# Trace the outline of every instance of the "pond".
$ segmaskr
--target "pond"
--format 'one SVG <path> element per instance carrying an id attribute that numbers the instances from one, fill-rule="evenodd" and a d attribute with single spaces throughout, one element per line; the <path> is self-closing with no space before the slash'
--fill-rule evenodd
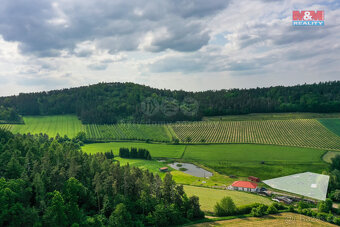
<path id="1" fill-rule="evenodd" d="M 193 176 L 200 177 L 211 177 L 213 174 L 210 172 L 193 164 L 189 163 L 184 163 L 174 162 L 173 164 L 169 164 L 169 166 L 177 170 L 180 170 L 184 168 L 187 170 L 183 171 L 182 172 L 189 174 Z"/>

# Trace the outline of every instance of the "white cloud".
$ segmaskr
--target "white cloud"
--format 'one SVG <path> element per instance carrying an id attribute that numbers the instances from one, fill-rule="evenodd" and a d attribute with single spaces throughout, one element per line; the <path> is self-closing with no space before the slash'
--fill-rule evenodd
<path id="1" fill-rule="evenodd" d="M 26 91 L 34 91 L 83 85 L 105 81 L 125 81 L 142 83 L 161 88 L 197 90 L 278 85 L 288 85 L 340 79 L 339 75 L 340 25 L 340 3 L 336 1 L 312 1 L 305 0 L 259 1 L 261 0 L 199 2 L 192 0 L 184 1 L 104 1 L 63 0 L 56 2 L 33 0 L 29 3 L 23 0 L 15 1 L 6 0 L 0 7 L 0 51 L 0 95 L 8 95 Z M 291 23 L 292 9 L 325 9 L 325 27 L 293 27 Z"/>

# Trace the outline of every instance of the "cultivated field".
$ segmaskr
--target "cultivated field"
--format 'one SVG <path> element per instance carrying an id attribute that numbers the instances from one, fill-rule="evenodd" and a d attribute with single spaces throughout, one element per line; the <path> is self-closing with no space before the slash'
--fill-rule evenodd
<path id="1" fill-rule="evenodd" d="M 339 136 L 340 136 L 340 119 L 319 119 L 320 122 L 327 128 L 331 131 Z"/>
<path id="2" fill-rule="evenodd" d="M 113 151 L 115 155 L 119 155 L 119 148 L 125 147 L 128 148 L 134 147 L 139 148 L 144 148 L 150 151 L 152 158 L 180 158 L 182 155 L 185 149 L 185 145 L 176 145 L 158 144 L 142 143 L 120 142 L 112 142 L 110 143 L 98 143 L 88 144 L 81 148 L 85 151 L 85 152 L 93 154 L 93 153 L 110 151 L 111 150 Z"/>
<path id="3" fill-rule="evenodd" d="M 86 133 L 89 140 L 96 141 L 101 141 L 124 140 L 148 140 L 166 142 L 170 141 L 170 138 L 167 129 L 164 125 L 151 124 L 147 125 L 143 124 L 126 124 L 104 125 L 99 125 L 91 124 L 86 126 Z"/>
<path id="4" fill-rule="evenodd" d="M 58 132 L 60 136 L 66 135 L 71 138 L 77 135 L 77 133 L 83 131 L 83 126 L 76 116 L 72 115 L 60 115 L 56 116 L 46 116 L 28 117 L 24 117 L 25 124 L 19 125 L 11 125 L 10 130 L 14 133 L 22 133 L 20 134 L 29 133 L 34 134 L 45 133 L 51 137 L 55 137 Z"/>
<path id="5" fill-rule="evenodd" d="M 215 170 L 216 171 L 227 175 L 248 176 L 256 174 L 256 176 L 262 179 L 267 179 L 275 177 L 287 175 L 295 173 L 308 171 L 315 172 L 321 172 L 327 168 L 327 164 L 322 161 L 321 157 L 325 152 L 324 150 L 307 148 L 291 147 L 267 145 L 244 144 L 212 145 L 188 145 L 183 157 L 183 161 L 191 161 L 200 163 Z"/>
<path id="6" fill-rule="evenodd" d="M 203 211 L 214 212 L 214 207 L 216 203 L 220 201 L 223 197 L 228 196 L 230 196 L 233 200 L 235 202 L 236 206 L 247 205 L 252 203 L 256 203 L 256 202 L 265 204 L 267 205 L 273 203 L 270 199 L 250 193 L 241 192 L 228 190 L 222 190 L 209 188 L 184 185 L 184 189 L 188 196 L 192 196 L 194 195 L 198 196 L 200 200 L 201 208 Z"/>
<path id="7" fill-rule="evenodd" d="M 10 130 L 12 126 L 13 125 L 4 124 L 0 124 L 0 129 Z"/>
<path id="8" fill-rule="evenodd" d="M 237 218 L 230 220 L 219 221 L 213 222 L 208 222 L 199 224 L 191 225 L 193 227 L 204 227 L 219 226 L 242 227 L 264 227 L 262 226 L 271 227 L 281 227 L 285 226 L 300 227 L 328 227 L 337 226 L 332 224 L 313 218 L 303 215 L 292 213 L 279 213 L 281 214 L 269 215 L 258 218 L 253 217 L 241 218 Z"/>
<path id="9" fill-rule="evenodd" d="M 340 151 L 340 136 L 335 135 L 340 132 L 340 119 L 319 119 L 320 121 L 312 119 L 275 120 L 229 121 L 208 121 L 184 123 L 177 123 L 165 125 L 157 124 L 127 124 L 105 125 L 82 125 L 75 115 L 62 115 L 58 116 L 24 117 L 25 125 L 13 125 L 0 124 L 0 127 L 9 129 L 14 133 L 46 133 L 50 136 L 55 136 L 58 132 L 61 136 L 66 135 L 73 138 L 78 132 L 82 131 L 86 132 L 88 139 L 94 142 L 104 142 L 128 140 L 146 140 L 162 142 L 169 142 L 173 138 L 177 138 L 184 143 L 234 143 L 265 144 L 317 148 L 328 150 Z M 295 114 L 285 114 L 290 116 Z"/>
<path id="10" fill-rule="evenodd" d="M 267 120 L 281 120 L 302 119 L 308 119 L 329 118 L 340 118 L 340 113 L 309 113 L 295 112 L 293 113 L 256 113 L 241 115 L 228 115 L 222 116 L 204 117 L 203 120 L 206 121 L 248 121 Z"/>
<path id="11" fill-rule="evenodd" d="M 312 119 L 297 119 L 293 120 L 277 120 L 255 121 L 215 121 L 171 124 L 172 128 L 177 135 L 181 142 L 186 142 L 197 143 L 201 142 L 212 143 L 246 143 L 269 144 L 317 148 L 336 150 L 340 150 L 340 137 L 330 131 L 321 124 L 318 120 Z"/>

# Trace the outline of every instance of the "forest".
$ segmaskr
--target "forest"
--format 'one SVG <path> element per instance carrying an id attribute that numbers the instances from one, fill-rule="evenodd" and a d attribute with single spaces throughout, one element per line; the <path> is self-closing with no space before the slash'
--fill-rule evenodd
<path id="1" fill-rule="evenodd" d="M 195 196 L 188 198 L 185 193 L 182 185 L 176 185 L 170 174 L 165 175 L 163 180 L 158 176 L 148 171 L 126 165 L 121 167 L 118 161 L 115 161 L 113 155 L 100 153 L 95 155 L 88 155 L 80 151 L 81 135 L 71 140 L 66 137 L 50 138 L 46 135 L 14 135 L 6 130 L 0 130 L 0 226 L 149 226 L 164 226 L 181 224 L 204 216 L 199 205 L 199 199 Z"/>
<path id="2" fill-rule="evenodd" d="M 21 116 L 16 112 L 14 108 L 7 107 L 7 108 L 3 106 L 0 106 L 0 124 L 3 123 L 22 123 L 23 121 Z"/>
<path id="3" fill-rule="evenodd" d="M 84 124 L 110 124 L 118 122 L 138 122 L 142 123 L 153 122 L 167 122 L 200 120 L 204 116 L 214 116 L 255 113 L 296 112 L 314 112 L 323 113 L 340 112 L 340 81 L 334 81 L 315 84 L 307 84 L 288 87 L 280 86 L 265 88 L 218 90 L 213 90 L 198 92 L 189 92 L 181 90 L 174 91 L 163 89 L 157 89 L 142 85 L 130 83 L 104 83 L 76 88 L 57 90 L 45 92 L 21 94 L 14 96 L 0 98 L 0 107 L 13 108 L 21 115 L 45 115 L 76 114 Z M 145 114 L 142 103 L 149 99 L 153 101 L 156 111 Z"/>

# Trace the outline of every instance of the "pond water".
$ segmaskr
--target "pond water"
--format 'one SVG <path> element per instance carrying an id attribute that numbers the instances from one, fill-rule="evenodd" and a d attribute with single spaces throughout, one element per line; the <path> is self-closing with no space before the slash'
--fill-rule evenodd
<path id="1" fill-rule="evenodd" d="M 173 164 L 169 164 L 169 166 L 177 170 L 180 170 L 180 168 L 184 168 L 188 170 L 182 171 L 183 172 L 189 174 L 193 176 L 200 177 L 211 177 L 213 174 L 210 172 L 193 164 L 189 163 L 184 163 L 174 162 Z M 182 166 L 177 166 L 178 164 Z"/>

